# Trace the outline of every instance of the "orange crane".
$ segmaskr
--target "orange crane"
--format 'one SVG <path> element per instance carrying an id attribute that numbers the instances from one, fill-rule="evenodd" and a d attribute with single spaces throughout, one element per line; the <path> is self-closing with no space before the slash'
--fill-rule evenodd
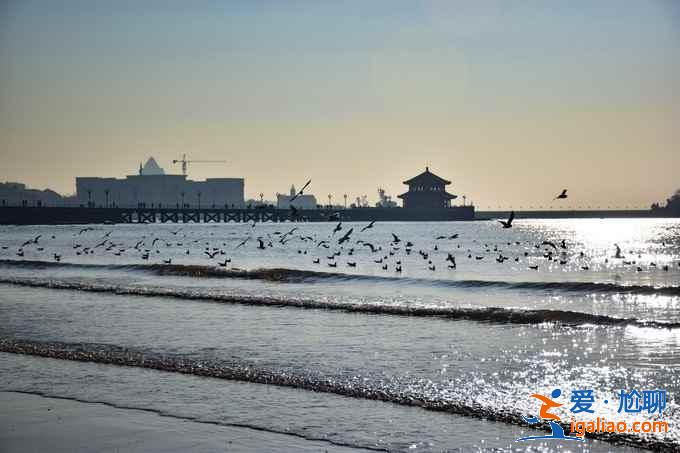
<path id="1" fill-rule="evenodd" d="M 173 164 L 180 163 L 182 164 L 181 169 L 182 167 L 182 174 L 186 176 L 187 174 L 187 165 L 190 163 L 225 163 L 228 161 L 222 160 L 187 160 L 186 155 L 187 154 L 183 154 L 182 159 L 174 159 L 172 162 Z"/>

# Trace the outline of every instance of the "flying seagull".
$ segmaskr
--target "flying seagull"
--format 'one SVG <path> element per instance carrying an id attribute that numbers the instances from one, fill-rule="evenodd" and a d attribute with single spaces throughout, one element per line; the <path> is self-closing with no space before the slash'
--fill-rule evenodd
<path id="1" fill-rule="evenodd" d="M 368 229 L 372 228 L 375 222 L 375 220 L 373 220 L 367 225 L 361 229 L 361 232 L 363 232 Z"/>
<path id="2" fill-rule="evenodd" d="M 353 228 L 349 228 L 351 229 L 345 233 L 345 235 L 338 240 L 338 244 L 342 244 L 347 241 L 349 240 L 349 238 L 353 231 Z"/>
<path id="3" fill-rule="evenodd" d="M 293 201 L 303 194 L 304 190 L 311 184 L 311 179 L 306 182 L 306 184 L 290 199 L 289 203 Z"/>
<path id="4" fill-rule="evenodd" d="M 511 212 L 507 221 L 505 221 L 499 220 L 499 223 L 501 223 L 504 229 L 505 228 L 510 228 L 512 227 L 512 223 L 514 219 L 515 215 L 514 211 L 511 211 Z"/>
<path id="5" fill-rule="evenodd" d="M 556 195 L 555 199 L 567 199 L 568 197 L 567 193 L 567 189 L 563 189 L 561 193 L 557 196 Z"/>

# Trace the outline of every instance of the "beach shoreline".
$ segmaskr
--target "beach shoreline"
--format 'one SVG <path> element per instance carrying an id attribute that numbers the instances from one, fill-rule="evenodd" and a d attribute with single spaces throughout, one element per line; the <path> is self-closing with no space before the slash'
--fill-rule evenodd
<path id="1" fill-rule="evenodd" d="M 204 452 L 225 451 L 235 452 L 282 451 L 319 452 L 361 452 L 369 450 L 334 445 L 328 442 L 309 440 L 294 436 L 240 427 L 218 425 L 176 418 L 138 409 L 123 409 L 100 403 L 89 403 L 18 392 L 0 391 L 0 445 L 4 453 L 19 452 L 40 452 L 44 451 L 61 452 L 93 451 L 102 452 L 154 452 L 185 451 Z"/>

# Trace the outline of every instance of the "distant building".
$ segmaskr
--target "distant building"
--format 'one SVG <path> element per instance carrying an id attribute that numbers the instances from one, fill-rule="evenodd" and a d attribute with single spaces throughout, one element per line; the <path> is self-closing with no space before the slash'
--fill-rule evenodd
<path id="1" fill-rule="evenodd" d="M 376 207 L 383 208 L 393 208 L 397 207 L 397 203 L 392 200 L 391 196 L 386 194 L 386 191 L 382 188 L 378 188 L 378 192 L 379 200 L 376 204 Z"/>
<path id="2" fill-rule="evenodd" d="M 291 202 L 293 198 L 297 193 L 294 184 L 290 189 L 290 195 L 277 194 L 277 207 L 280 209 L 289 209 L 291 205 L 298 209 L 317 209 L 317 201 L 314 195 L 303 194 L 298 196 Z"/>
<path id="3" fill-rule="evenodd" d="M 8 182 L 4 183 L 0 183 L 0 206 L 63 206 L 65 199 L 57 193 L 49 189 L 43 190 L 31 189 L 27 188 L 25 184 L 14 182 Z"/>
<path id="4" fill-rule="evenodd" d="M 437 208 L 449 208 L 451 200 L 458 197 L 447 192 L 445 186 L 452 183 L 430 172 L 427 166 L 424 172 L 402 183 L 409 186 L 409 191 L 398 196 L 402 199 L 404 208 L 426 208 L 430 209 Z"/>
<path id="5" fill-rule="evenodd" d="M 142 205 L 148 208 L 153 207 L 175 208 L 183 206 L 208 208 L 244 207 L 244 178 L 209 178 L 204 181 L 194 181 L 187 179 L 187 175 L 167 175 L 151 156 L 144 166 L 140 165 L 138 175 L 128 175 L 125 179 L 92 177 L 76 177 L 76 196 L 79 204 L 86 206 L 97 206 L 136 207 Z"/>

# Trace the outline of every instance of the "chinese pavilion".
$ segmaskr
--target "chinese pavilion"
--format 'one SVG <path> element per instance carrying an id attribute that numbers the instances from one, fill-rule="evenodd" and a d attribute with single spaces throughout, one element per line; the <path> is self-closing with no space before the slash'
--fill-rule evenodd
<path id="1" fill-rule="evenodd" d="M 458 197 L 447 192 L 445 186 L 452 183 L 430 172 L 427 166 L 424 172 L 402 183 L 409 186 L 409 191 L 398 196 L 402 199 L 404 208 L 426 208 L 428 209 L 449 208 L 451 200 Z"/>

